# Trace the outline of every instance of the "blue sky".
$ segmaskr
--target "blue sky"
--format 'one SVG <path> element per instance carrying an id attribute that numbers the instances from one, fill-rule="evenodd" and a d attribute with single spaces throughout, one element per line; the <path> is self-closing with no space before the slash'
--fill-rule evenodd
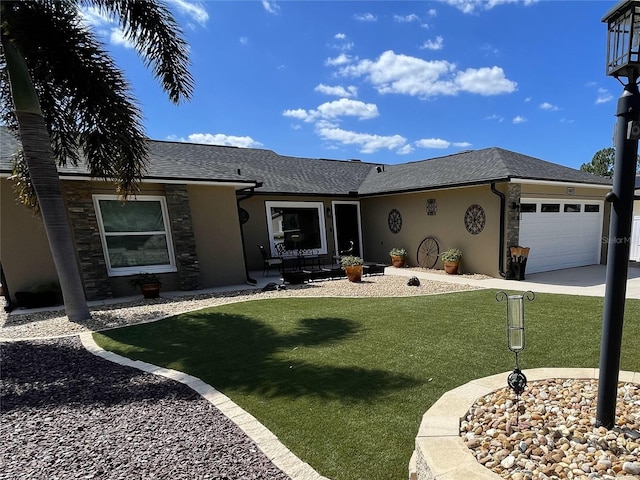
<path id="1" fill-rule="evenodd" d="M 611 146 L 617 99 L 623 90 L 620 82 L 605 75 L 606 26 L 600 20 L 616 1 L 487 0 L 379 1 L 167 1 L 190 44 L 195 89 L 192 101 L 174 106 L 116 28 L 94 15 L 88 16 L 129 81 L 144 113 L 146 134 L 151 138 L 271 149 L 283 155 L 317 158 L 351 159 L 392 164 L 448 155 L 459 151 L 496 146 L 575 168 L 590 160 L 597 151 Z"/>

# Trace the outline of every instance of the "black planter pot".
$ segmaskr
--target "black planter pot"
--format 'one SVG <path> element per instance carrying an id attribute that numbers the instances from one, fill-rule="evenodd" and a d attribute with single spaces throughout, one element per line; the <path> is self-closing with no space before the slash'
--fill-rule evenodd
<path id="1" fill-rule="evenodd" d="M 16 292 L 15 295 L 18 306 L 29 309 L 34 308 L 39 308 L 53 306 L 60 304 L 59 297 L 57 292 Z"/>

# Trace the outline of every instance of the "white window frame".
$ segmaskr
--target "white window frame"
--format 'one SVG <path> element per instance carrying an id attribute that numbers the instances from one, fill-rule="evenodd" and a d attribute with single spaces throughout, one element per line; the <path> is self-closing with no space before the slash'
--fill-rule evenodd
<path id="1" fill-rule="evenodd" d="M 165 231 L 141 232 L 135 232 L 136 235 L 144 234 L 165 235 L 169 260 L 169 264 L 127 267 L 112 267 L 110 261 L 106 237 L 113 235 L 118 236 L 126 235 L 128 232 L 106 233 L 104 227 L 100 205 L 100 200 L 119 201 L 118 197 L 114 195 L 93 195 L 94 206 L 105 260 L 107 268 L 107 273 L 109 277 L 126 276 L 141 273 L 163 273 L 176 272 L 177 270 L 167 207 L 165 197 L 148 195 L 138 196 L 136 198 L 127 200 L 129 202 L 151 201 L 160 203 Z"/>
<path id="2" fill-rule="evenodd" d="M 297 208 L 316 209 L 318 214 L 320 233 L 320 239 L 321 245 L 317 252 L 319 255 L 323 255 L 327 254 L 326 226 L 324 212 L 324 202 L 306 202 L 284 201 L 265 201 L 265 206 L 270 249 L 272 255 L 276 257 L 277 253 L 275 247 L 273 225 L 271 217 L 271 208 Z"/>

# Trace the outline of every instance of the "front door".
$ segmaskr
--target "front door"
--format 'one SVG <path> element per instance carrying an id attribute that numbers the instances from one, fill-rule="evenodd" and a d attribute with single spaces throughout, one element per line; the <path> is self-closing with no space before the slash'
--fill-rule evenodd
<path id="1" fill-rule="evenodd" d="M 351 254 L 357 256 L 362 256 L 360 218 L 360 207 L 359 202 L 335 201 L 331 203 L 333 207 L 334 239 L 336 247 L 336 256 L 349 249 L 352 241 L 353 243 L 353 250 Z"/>

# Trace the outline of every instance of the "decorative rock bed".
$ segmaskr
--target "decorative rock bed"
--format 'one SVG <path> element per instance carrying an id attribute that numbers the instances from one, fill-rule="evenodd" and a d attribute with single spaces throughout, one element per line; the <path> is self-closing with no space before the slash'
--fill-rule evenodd
<path id="1" fill-rule="evenodd" d="M 597 369 L 538 369 L 528 371 L 529 385 L 517 405 L 514 394 L 505 386 L 508 373 L 478 379 L 446 393 L 425 413 L 416 440 L 416 448 L 410 464 L 410 480 L 455 479 L 477 479 L 546 480 L 567 479 L 586 480 L 595 478 L 610 479 L 640 479 L 640 373 L 621 372 L 616 415 L 616 429 L 595 428 L 597 385 Z"/>

